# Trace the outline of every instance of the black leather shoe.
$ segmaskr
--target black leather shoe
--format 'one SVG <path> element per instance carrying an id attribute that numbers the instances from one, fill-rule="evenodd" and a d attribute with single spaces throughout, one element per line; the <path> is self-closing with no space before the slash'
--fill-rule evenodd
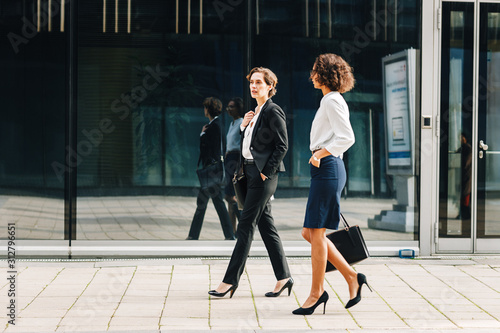
<path id="1" fill-rule="evenodd" d="M 361 301 L 361 291 L 363 284 L 366 284 L 367 286 L 370 290 L 372 293 L 372 290 L 368 283 L 367 282 L 366 276 L 364 274 L 358 273 L 357 276 L 357 280 L 359 285 L 356 297 L 348 301 L 348 302 L 345 307 L 347 309 L 355 305 Z"/>
<path id="2" fill-rule="evenodd" d="M 314 305 L 308 308 L 303 308 L 301 307 L 293 311 L 292 313 L 298 315 L 309 315 L 313 314 L 315 310 L 320 304 L 324 303 L 324 309 L 323 314 L 325 314 L 326 306 L 327 300 L 328 302 L 329 296 L 328 294 L 325 290 L 324 292 L 318 300 Z"/>
<path id="3" fill-rule="evenodd" d="M 222 293 L 217 292 L 216 290 L 212 290 L 208 292 L 209 295 L 219 297 L 224 297 L 228 292 L 232 292 L 230 293 L 230 297 L 231 299 L 238 286 L 232 285 L 228 290 Z"/>
<path id="4" fill-rule="evenodd" d="M 289 278 L 289 279 L 281 289 L 277 292 L 276 293 L 272 292 L 268 292 L 264 295 L 267 297 L 276 297 L 280 296 L 284 289 L 288 288 L 288 296 L 290 296 L 292 287 L 293 287 L 294 282 L 292 278 Z"/>

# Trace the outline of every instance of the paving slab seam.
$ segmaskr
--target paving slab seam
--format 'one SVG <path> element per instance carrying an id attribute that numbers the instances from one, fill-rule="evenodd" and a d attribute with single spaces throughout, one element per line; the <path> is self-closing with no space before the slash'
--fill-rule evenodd
<path id="1" fill-rule="evenodd" d="M 292 289 L 292 292 L 299 307 L 301 306 L 300 301 L 299 303 L 298 297 L 295 291 L 295 290 Z M 306 323 L 309 328 L 312 329 L 312 327 L 309 322 L 307 318 L 307 316 L 303 315 L 305 316 L 303 316 Z"/>
<path id="2" fill-rule="evenodd" d="M 458 325 L 450 318 L 439 309 L 431 302 L 424 296 L 413 287 L 399 275 L 397 274 L 386 264 L 385 266 L 397 277 L 407 285 L 411 289 L 430 305 L 437 311 L 458 328 L 460 329 L 463 328 Z M 419 266 L 423 268 L 421 264 Z"/>
<path id="3" fill-rule="evenodd" d="M 127 285 L 127 287 L 123 293 L 118 304 L 114 310 L 113 314 L 111 316 L 107 326 L 107 330 L 109 331 L 110 325 L 113 318 L 123 299 L 123 298 L 127 291 L 137 271 L 137 267 L 135 267 L 134 271 Z"/>
<path id="4" fill-rule="evenodd" d="M 19 277 L 22 273 L 23 272 L 28 268 L 26 267 L 23 268 L 25 269 L 18 270 L 17 273 L 17 277 Z M 3 286 L 0 287 L 0 289 L 2 289 L 8 286 L 9 284 L 10 286 L 10 282 L 6 282 Z"/>
<path id="5" fill-rule="evenodd" d="M 378 295 L 391 310 L 394 314 L 400 318 L 400 320 L 408 326 L 408 328 L 414 328 L 412 327 L 411 327 L 401 315 L 396 311 L 394 309 L 382 296 L 373 286 L 370 286 L 373 291 Z"/>
<path id="6" fill-rule="evenodd" d="M 174 273 L 174 265 L 172 265 L 170 274 L 170 278 L 169 283 L 166 294 L 162 309 L 160 315 L 158 323 L 159 330 L 161 330 L 161 319 L 163 316 L 163 315 L 168 297 L 170 290 Z"/>
<path id="7" fill-rule="evenodd" d="M 490 289 L 495 292 L 499 294 L 500 294 L 500 291 L 497 290 L 492 287 L 479 279 L 476 277 L 465 271 L 459 267 L 456 268 L 458 269 L 472 278 L 476 280 Z M 490 265 L 488 265 L 489 268 L 495 271 L 498 271 L 495 268 Z"/>
<path id="8" fill-rule="evenodd" d="M 448 287 L 460 295 L 465 299 L 470 302 L 477 307 L 490 316 L 494 319 L 498 321 L 500 321 L 500 320 L 491 314 L 473 301 L 467 297 L 459 291 L 452 286 L 447 283 L 440 278 L 433 274 L 428 270 L 426 268 L 422 267 L 422 268 L 437 279 L 443 283 Z"/>
<path id="9" fill-rule="evenodd" d="M 23 311 L 31 305 L 44 290 L 54 281 L 65 268 L 62 268 L 61 270 L 57 272 L 53 279 L 47 284 L 46 284 L 40 292 L 27 304 L 24 308 L 19 311 L 18 316 L 20 316 L 22 312 Z M 9 325 L 7 322 L 5 329 L 4 327 L 4 331 L 8 329 Z"/>
<path id="10" fill-rule="evenodd" d="M 65 314 L 61 317 L 61 319 L 56 326 L 55 332 L 60 326 L 60 325 L 67 314 L 75 304 L 80 298 L 84 292 L 88 289 L 89 286 L 92 282 L 97 274 L 100 270 L 101 269 L 97 269 L 90 281 L 89 281 L 84 289 L 68 309 Z"/>
<path id="11" fill-rule="evenodd" d="M 333 287 L 329 280 L 325 278 L 325 279 L 330 287 L 337 297 L 343 306 L 345 307 L 345 303 L 342 300 L 340 296 Z M 361 330 L 362 328 L 362 327 L 358 321 L 357 321 L 352 313 L 349 309 L 346 309 L 346 310 L 356 324 Z"/>
<path id="12" fill-rule="evenodd" d="M 262 329 L 262 325 L 260 324 L 259 317 L 255 300 L 255 296 L 253 291 L 251 282 L 250 277 L 248 273 L 246 266 L 245 269 L 245 273 L 247 277 L 250 289 L 250 293 L 252 298 L 252 300 L 254 307 L 257 323 L 260 329 Z"/>

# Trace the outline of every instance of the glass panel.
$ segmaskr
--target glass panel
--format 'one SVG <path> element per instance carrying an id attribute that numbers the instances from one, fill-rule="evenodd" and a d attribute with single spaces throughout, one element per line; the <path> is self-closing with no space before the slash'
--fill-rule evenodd
<path id="1" fill-rule="evenodd" d="M 0 81 L 0 100 L 2 100 L 2 119 L 0 126 L 0 225 L 5 226 L 9 223 L 16 223 L 16 239 L 64 239 L 64 190 L 65 160 L 65 121 L 67 85 L 66 57 L 67 53 L 66 33 L 68 25 L 68 5 L 65 11 L 61 10 L 59 2 L 53 2 L 51 16 L 47 10 L 46 2 L 42 0 L 40 12 L 37 8 L 37 1 L 0 1 L 0 34 L 5 37 L 0 39 L 0 62 L 2 77 Z"/>
<path id="2" fill-rule="evenodd" d="M 470 206 L 472 154 L 471 138 L 472 132 L 472 79 L 473 69 L 472 62 L 473 58 L 474 4 L 468 3 L 454 3 L 444 2 L 443 7 L 442 39 L 441 52 L 441 127 L 439 205 L 439 237 L 456 237 L 467 238 L 471 237 L 471 210 Z"/>
<path id="3" fill-rule="evenodd" d="M 211 96 L 218 98 L 226 105 L 230 98 L 243 95 L 246 90 L 243 50 L 246 5 L 242 2 L 235 6 L 206 1 L 146 0 L 127 2 L 119 1 L 117 11 L 114 1 L 91 0 L 79 2 L 78 101 L 78 153 L 82 158 L 78 170 L 78 239 L 186 239 L 195 208 L 199 185 L 196 173 L 201 129 L 209 121 L 205 118 L 202 103 L 205 98 Z M 222 234 L 217 215 L 209 205 L 202 234 L 202 239 L 222 239 Z M 231 118 L 223 113 L 222 118 L 226 132 Z"/>
<path id="4" fill-rule="evenodd" d="M 344 156 L 348 176 L 345 194 L 346 200 L 342 200 L 341 209 L 352 223 L 361 225 L 366 240 L 414 240 L 418 239 L 418 206 L 416 177 L 412 177 L 411 184 L 397 182 L 394 176 L 386 174 L 381 59 L 386 56 L 412 47 L 420 49 L 420 15 L 421 1 L 313 0 L 268 0 L 259 1 L 253 20 L 256 24 L 252 64 L 270 67 L 277 75 L 279 80 L 277 95 L 273 99 L 287 112 L 290 147 L 285 159 L 286 173 L 280 176 L 279 186 L 273 206 L 274 217 L 283 239 L 301 239 L 298 231 L 303 224 L 304 215 L 310 181 L 309 160 L 309 135 L 312 121 L 322 96 L 320 91 L 316 90 L 308 79 L 310 70 L 316 57 L 322 53 L 332 52 L 343 56 L 354 68 L 356 87 L 344 96 L 350 108 L 350 118 L 356 137 L 356 143 Z M 411 188 L 407 205 L 397 205 L 396 192 Z M 407 217 L 411 220 L 412 230 L 398 230 L 390 220 L 399 222 Z M 417 119 L 420 113 L 417 109 Z"/>
<path id="5" fill-rule="evenodd" d="M 481 26 L 480 33 L 480 67 L 478 117 L 478 139 L 488 146 L 479 145 L 478 168 L 478 227 L 477 234 L 478 238 L 500 238 L 500 134 L 498 130 L 500 123 L 500 4 L 481 4 L 480 21 Z"/>
<path id="6" fill-rule="evenodd" d="M 443 6 L 441 59 L 441 91 L 440 166 L 439 237 L 456 237 L 467 238 L 471 237 L 471 216 L 470 203 L 472 154 L 471 141 L 472 130 L 473 62 L 473 43 L 474 3 L 452 3 L 444 2 Z"/>
<path id="7" fill-rule="evenodd" d="M 348 173 L 348 185 L 345 192 L 347 199 L 342 208 L 352 223 L 362 225 L 367 232 L 366 240 L 418 240 L 418 217 L 414 229 L 405 232 L 368 228 L 368 220 L 388 215 L 397 210 L 396 194 L 400 187 L 386 171 L 383 116 L 381 58 L 387 55 L 410 48 L 420 49 L 420 0 L 382 2 L 369 0 L 270 0 L 245 2 L 150 0 L 132 1 L 130 8 L 121 0 L 116 11 L 114 1 L 89 0 L 79 2 L 78 101 L 78 152 L 81 157 L 78 173 L 77 239 L 186 239 L 195 210 L 199 184 L 196 174 L 200 129 L 206 124 L 202 104 L 204 97 L 215 96 L 226 106 L 231 97 L 240 96 L 250 109 L 255 102 L 248 97 L 247 68 L 262 66 L 270 67 L 279 77 L 278 93 L 274 99 L 287 113 L 290 146 L 285 161 L 287 172 L 281 176 L 273 207 L 274 218 L 283 240 L 300 240 L 309 184 L 309 130 L 321 97 L 308 80 L 310 70 L 316 56 L 326 52 L 339 53 L 355 67 L 356 89 L 345 96 L 351 110 L 351 117 L 357 141 L 345 157 Z M 219 218 L 210 203 L 206 212 L 200 239 L 223 239 Z M 222 117 L 226 133 L 232 119 L 225 112 Z M 418 212 L 418 198 L 408 205 Z M 417 186 L 411 187 L 416 199 Z"/>

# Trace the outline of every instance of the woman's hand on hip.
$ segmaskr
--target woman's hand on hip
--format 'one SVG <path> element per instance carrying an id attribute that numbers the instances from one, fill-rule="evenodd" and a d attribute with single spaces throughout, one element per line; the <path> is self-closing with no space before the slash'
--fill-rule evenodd
<path id="1" fill-rule="evenodd" d="M 310 159 L 309 162 L 309 164 L 311 164 L 317 168 L 321 167 L 320 166 L 320 161 L 322 161 L 313 154 Z"/>

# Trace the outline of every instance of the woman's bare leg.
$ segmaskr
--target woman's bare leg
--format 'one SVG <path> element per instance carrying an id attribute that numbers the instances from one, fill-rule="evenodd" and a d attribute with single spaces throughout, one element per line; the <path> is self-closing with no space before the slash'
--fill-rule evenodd
<path id="1" fill-rule="evenodd" d="M 324 292 L 324 280 L 328 250 L 327 246 L 324 228 L 320 229 L 304 228 L 304 229 L 308 229 L 308 232 L 311 245 L 312 280 L 310 295 L 305 302 L 302 307 L 307 308 L 313 306 Z"/>
<path id="2" fill-rule="evenodd" d="M 337 249 L 332 242 L 327 239 L 325 233 L 323 232 L 324 239 L 327 247 L 327 255 L 328 261 L 333 264 L 342 275 L 348 284 L 349 288 L 350 299 L 355 298 L 359 285 L 357 281 L 357 274 L 347 262 Z M 303 228 L 302 234 L 303 238 L 311 244 L 311 248 L 313 248 L 312 241 L 312 230 L 323 230 L 321 229 L 317 229 Z M 311 261 L 313 254 L 313 250 L 311 250 Z M 318 297 L 322 295 L 320 294 Z M 326 260 L 325 265 L 326 267 Z M 314 276 L 314 269 L 313 274 Z M 324 279 L 324 273 L 323 276 Z"/>

